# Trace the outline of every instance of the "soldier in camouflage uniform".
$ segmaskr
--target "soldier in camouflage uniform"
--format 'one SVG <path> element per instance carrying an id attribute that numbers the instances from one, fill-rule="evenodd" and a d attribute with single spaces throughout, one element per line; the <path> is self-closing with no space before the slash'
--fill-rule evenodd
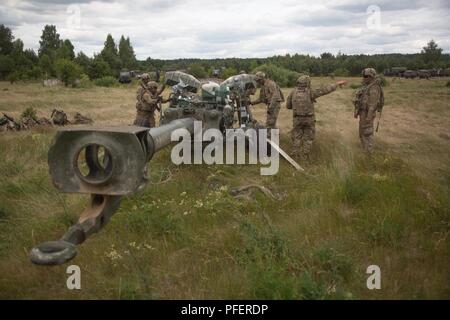
<path id="1" fill-rule="evenodd" d="M 356 91 L 353 102 L 355 106 L 355 112 L 354 117 L 359 119 L 359 135 L 362 146 L 364 150 L 370 153 L 373 151 L 374 120 L 376 116 L 376 111 L 381 112 L 384 102 L 384 94 L 378 77 L 374 68 L 367 68 L 362 71 L 363 81 L 363 86 Z"/>
<path id="2" fill-rule="evenodd" d="M 258 85 L 261 87 L 260 92 L 260 97 L 255 101 L 251 102 L 251 105 L 255 105 L 260 103 L 264 103 L 268 106 L 267 110 L 266 127 L 269 128 L 276 128 L 276 124 L 278 116 L 280 109 L 280 103 L 284 101 L 283 95 L 278 85 L 272 80 L 266 77 L 265 73 L 260 71 L 255 74 L 255 79 Z"/>
<path id="3" fill-rule="evenodd" d="M 137 113 L 136 118 L 133 124 L 139 126 L 153 128 L 151 127 L 155 127 L 155 111 L 160 109 L 159 104 L 164 101 L 160 95 L 164 89 L 164 85 L 161 90 L 158 90 L 158 86 L 156 82 L 150 80 L 148 73 L 144 73 L 141 77 L 141 82 L 136 95 L 137 101 L 136 105 Z"/>
<path id="4" fill-rule="evenodd" d="M 346 81 L 339 81 L 335 84 L 331 84 L 322 88 L 313 90 L 311 87 L 310 77 L 306 75 L 302 75 L 297 80 L 297 87 L 288 95 L 286 103 L 286 107 L 293 110 L 293 127 L 292 131 L 293 155 L 301 155 L 305 160 L 309 160 L 309 157 L 315 136 L 315 119 L 314 104 L 317 98 L 335 91 L 338 85 L 341 86 L 346 84 Z"/>

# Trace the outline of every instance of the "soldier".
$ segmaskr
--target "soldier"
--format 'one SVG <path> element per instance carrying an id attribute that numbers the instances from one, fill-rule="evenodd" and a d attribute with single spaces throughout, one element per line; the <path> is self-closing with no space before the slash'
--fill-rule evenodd
<path id="1" fill-rule="evenodd" d="M 265 73 L 258 71 L 255 75 L 255 79 L 257 83 L 261 88 L 260 93 L 260 97 L 255 101 L 251 102 L 251 105 L 255 105 L 261 103 L 265 103 L 268 107 L 267 106 L 266 128 L 276 128 L 276 124 L 280 108 L 280 103 L 284 101 L 283 95 L 278 85 L 272 80 L 266 77 Z"/>
<path id="2" fill-rule="evenodd" d="M 354 118 L 359 118 L 359 135 L 362 146 L 364 150 L 370 153 L 373 151 L 373 143 L 374 121 L 377 111 L 381 112 L 384 102 L 384 94 L 380 84 L 380 80 L 377 76 L 375 69 L 371 68 L 367 68 L 362 71 L 363 81 L 363 86 L 356 91 L 353 102 L 355 106 Z"/>
<path id="3" fill-rule="evenodd" d="M 293 127 L 292 132 L 293 154 L 296 155 L 300 155 L 306 159 L 304 160 L 309 160 L 309 157 L 315 136 L 315 121 L 314 104 L 317 98 L 335 91 L 338 85 L 340 86 L 345 85 L 348 81 L 340 81 L 322 88 L 313 90 L 310 84 L 310 77 L 306 75 L 302 75 L 297 80 L 297 87 L 289 95 L 286 102 L 286 107 L 293 110 Z"/>
<path id="4" fill-rule="evenodd" d="M 164 89 L 164 86 L 159 90 L 156 82 L 150 80 L 148 73 L 144 73 L 141 77 L 141 83 L 137 91 L 136 97 L 137 101 L 136 105 L 137 113 L 134 125 L 152 128 L 155 127 L 155 110 L 160 110 L 160 103 L 165 102 L 160 95 Z"/>

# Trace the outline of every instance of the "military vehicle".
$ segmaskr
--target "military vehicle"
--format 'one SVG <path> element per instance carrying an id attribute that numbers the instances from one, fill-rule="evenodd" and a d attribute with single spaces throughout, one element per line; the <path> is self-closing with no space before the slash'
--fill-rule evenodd
<path id="1" fill-rule="evenodd" d="M 385 69 L 383 73 L 386 76 L 403 77 L 404 72 L 408 70 L 407 69 L 406 67 L 391 67 L 393 68 Z"/>
<path id="2" fill-rule="evenodd" d="M 417 74 L 420 79 L 428 79 L 432 76 L 433 70 L 427 70 L 421 69 L 423 70 L 419 70 L 418 69 Z M 434 74 L 436 74 L 435 72 Z"/>
<path id="3" fill-rule="evenodd" d="M 210 128 L 223 130 L 234 125 L 234 115 L 238 114 L 239 127 L 244 129 L 252 127 L 259 129 L 264 127 L 255 124 L 247 112 L 248 102 L 246 90 L 256 88 L 253 76 L 244 74 L 229 78 L 219 85 L 215 83 L 201 83 L 192 76 L 179 72 L 167 72 L 165 78 L 166 84 L 172 85 L 174 103 L 164 111 L 161 126 L 151 129 L 134 126 L 108 127 L 67 127 L 58 131 L 51 144 L 48 154 L 49 170 L 54 186 L 62 192 L 91 194 L 89 204 L 78 220 L 59 240 L 42 243 L 31 250 L 29 256 L 33 263 L 41 265 L 55 265 L 64 263 L 76 256 L 76 246 L 82 243 L 91 235 L 101 230 L 119 207 L 121 198 L 135 193 L 143 189 L 148 179 L 148 163 L 155 153 L 171 143 L 171 133 L 178 129 L 184 129 L 193 134 L 195 120 L 203 120 L 203 130 Z M 275 148 L 283 157 L 289 157 L 280 150 Z M 267 142 L 273 146 L 273 142 L 267 138 Z M 187 97 L 187 92 L 192 97 Z"/>
<path id="4" fill-rule="evenodd" d="M 130 83 L 132 77 L 130 72 L 128 71 L 121 71 L 119 74 L 118 82 L 119 81 L 121 83 Z"/>
<path id="5" fill-rule="evenodd" d="M 418 76 L 418 72 L 413 70 L 407 70 L 403 73 L 403 77 L 406 79 L 413 79 L 417 77 Z"/>

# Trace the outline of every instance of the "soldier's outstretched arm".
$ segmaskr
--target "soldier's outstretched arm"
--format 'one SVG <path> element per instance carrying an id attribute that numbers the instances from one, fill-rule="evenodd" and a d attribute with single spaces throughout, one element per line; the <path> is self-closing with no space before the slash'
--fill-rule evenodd
<path id="1" fill-rule="evenodd" d="M 341 87 L 347 84 L 347 81 L 345 80 L 341 80 L 333 84 L 331 84 L 315 90 L 313 92 L 313 98 L 315 99 L 319 97 L 330 93 L 335 91 L 339 85 L 339 87 Z"/>
<path id="2" fill-rule="evenodd" d="M 331 85 L 324 86 L 320 88 L 312 90 L 312 97 L 314 101 L 317 98 L 330 93 L 336 90 L 337 86 L 337 84 L 329 84 Z"/>

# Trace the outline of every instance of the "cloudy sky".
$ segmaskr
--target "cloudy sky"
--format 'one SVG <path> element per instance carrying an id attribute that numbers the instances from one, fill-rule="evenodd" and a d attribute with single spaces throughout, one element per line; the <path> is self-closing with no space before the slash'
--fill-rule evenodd
<path id="1" fill-rule="evenodd" d="M 193 57 L 204 58 L 227 57 L 265 57 L 277 54 L 300 53 L 317 55 L 323 52 L 355 54 L 353 53 L 417 53 L 432 37 L 448 54 L 450 46 L 450 0 L 371 0 L 311 1 L 289 0 L 278 1 L 270 0 L 226 0 L 222 1 L 186 0 L 136 0 L 132 1 L 46 0 L 23 1 L 17 0 L 2 0 L 0 4 L 0 23 L 12 28 L 14 35 L 23 40 L 25 47 L 37 50 L 42 29 L 47 24 L 55 24 L 62 38 L 71 40 L 77 52 L 81 50 L 89 55 L 100 51 L 107 34 L 111 33 L 117 43 L 121 35 L 129 36 L 138 58 L 184 58 Z"/>

